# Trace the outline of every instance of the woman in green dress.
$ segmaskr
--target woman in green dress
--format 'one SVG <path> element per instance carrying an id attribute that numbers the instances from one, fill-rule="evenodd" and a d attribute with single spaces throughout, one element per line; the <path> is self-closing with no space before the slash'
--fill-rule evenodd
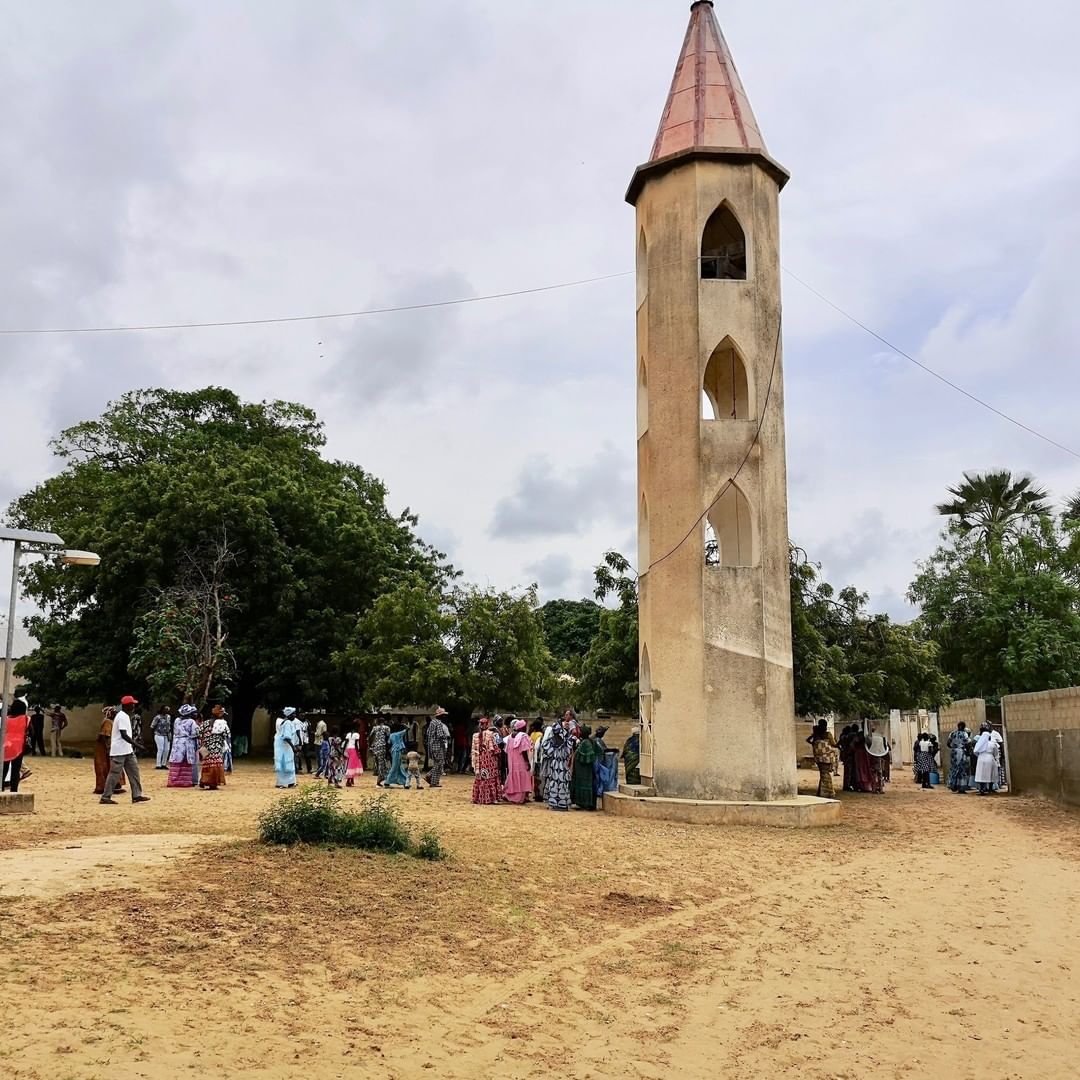
<path id="1" fill-rule="evenodd" d="M 597 758 L 597 749 L 591 738 L 591 727 L 584 724 L 581 728 L 580 739 L 573 751 L 571 773 L 571 802 L 581 810 L 595 811 L 597 805 L 595 788 L 594 769 Z"/>

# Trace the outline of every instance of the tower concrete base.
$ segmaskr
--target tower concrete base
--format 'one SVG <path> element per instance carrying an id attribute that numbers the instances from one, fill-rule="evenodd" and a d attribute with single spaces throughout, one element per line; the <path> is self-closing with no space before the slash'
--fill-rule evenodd
<path id="1" fill-rule="evenodd" d="M 649 790 L 638 787 L 605 794 L 603 798 L 603 810 L 615 816 L 692 824 L 728 826 L 743 825 L 783 828 L 815 828 L 840 824 L 841 808 L 839 801 L 806 796 L 768 802 L 712 801 L 668 798 L 645 794 Z"/>

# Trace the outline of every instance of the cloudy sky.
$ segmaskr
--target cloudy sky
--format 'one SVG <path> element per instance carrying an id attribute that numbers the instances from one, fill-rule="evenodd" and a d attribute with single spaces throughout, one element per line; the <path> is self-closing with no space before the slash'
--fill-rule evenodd
<path id="1" fill-rule="evenodd" d="M 0 99 L 0 328 L 226 320 L 360 309 L 472 297 L 630 271 L 634 261 L 633 211 L 622 199 L 633 168 L 648 156 L 688 17 L 686 0 L 223 0 L 212 5 L 148 0 L 0 0 Z M 1063 443 L 1078 444 L 1080 318 L 1075 263 L 1080 244 L 1080 85 L 1075 52 L 1080 16 L 1067 0 L 881 0 L 760 0 L 716 6 L 772 153 L 794 173 L 782 201 L 785 266 L 918 358 Z M 132 387 L 228 385 L 246 397 L 309 402 L 326 422 L 330 454 L 355 460 L 388 482 L 393 507 L 419 512 L 423 536 L 445 549 L 471 580 L 507 588 L 539 581 L 545 597 L 583 595 L 604 549 L 634 550 L 634 284 L 626 277 L 564 290 L 424 312 L 320 323 L 130 334 L 0 337 L 0 373 L 21 437 L 0 462 L 0 498 L 4 503 L 54 469 L 46 442 L 61 427 L 96 413 Z M 1080 462 L 994 417 L 896 357 L 788 278 L 784 284 L 791 534 L 835 581 L 869 589 L 875 606 L 904 617 L 913 561 L 931 551 L 938 527 L 931 506 L 963 470 L 1001 466 L 1034 473 L 1060 497 L 1080 487 Z"/>

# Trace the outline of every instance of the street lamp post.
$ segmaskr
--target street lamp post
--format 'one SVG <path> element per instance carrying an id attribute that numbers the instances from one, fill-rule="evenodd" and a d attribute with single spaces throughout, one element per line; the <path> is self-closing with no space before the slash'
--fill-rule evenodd
<path id="1" fill-rule="evenodd" d="M 14 633 L 18 592 L 18 576 L 22 554 L 58 555 L 68 565 L 95 566 L 100 563 L 100 557 L 92 552 L 68 549 L 60 537 L 52 533 L 16 529 L 0 528 L 0 541 L 12 541 L 14 545 L 6 638 L 4 677 L 5 683 L 0 694 L 0 759 L 2 759 L 6 733 L 9 705 L 8 682 L 14 689 L 13 666 Z M 0 761 L 0 776 L 4 766 Z"/>

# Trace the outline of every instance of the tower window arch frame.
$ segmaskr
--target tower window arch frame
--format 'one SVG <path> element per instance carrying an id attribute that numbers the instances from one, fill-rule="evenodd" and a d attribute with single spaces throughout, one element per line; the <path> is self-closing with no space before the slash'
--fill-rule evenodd
<path id="1" fill-rule="evenodd" d="M 755 389 L 750 369 L 743 353 L 734 339 L 729 335 L 723 338 L 710 355 L 702 380 L 702 419 L 709 421 L 740 420 L 756 420 Z"/>
<path id="2" fill-rule="evenodd" d="M 731 483 L 707 513 L 703 524 L 705 564 L 709 567 L 739 569 L 760 567 L 761 556 L 758 526 L 753 507 L 745 493 L 737 483 Z"/>
<path id="3" fill-rule="evenodd" d="M 729 200 L 724 198 L 708 217 L 701 232 L 699 277 L 704 281 L 747 281 L 750 275 L 750 244 L 746 228 Z"/>
<path id="4" fill-rule="evenodd" d="M 637 433 L 639 438 L 647 432 L 649 424 L 648 370 L 648 366 L 644 355 L 639 358 L 637 386 Z"/>

